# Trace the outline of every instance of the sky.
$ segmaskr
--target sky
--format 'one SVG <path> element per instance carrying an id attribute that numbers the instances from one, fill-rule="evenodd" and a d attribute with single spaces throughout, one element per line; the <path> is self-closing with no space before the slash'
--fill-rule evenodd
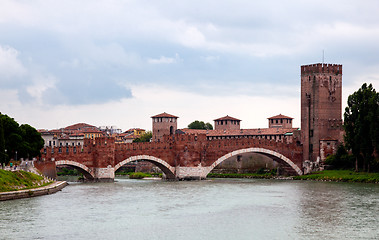
<path id="1" fill-rule="evenodd" d="M 197 0 L 185 1 L 163 0 L 158 1 L 132 0 L 67 0 L 63 1 L 45 0 L 0 0 L 0 112 L 13 118 L 21 124 L 29 124 L 38 129 L 55 129 L 82 122 L 97 126 L 116 126 L 124 131 L 130 128 L 152 129 L 151 116 L 165 112 L 178 116 L 178 128 L 183 128 L 195 120 L 213 123 L 214 119 L 228 115 L 242 120 L 241 128 L 258 128 L 268 127 L 267 117 L 283 114 L 294 118 L 294 127 L 300 127 L 300 66 L 323 62 L 343 65 L 343 110 L 346 105 L 347 97 L 359 88 L 365 82 L 373 84 L 374 88 L 379 89 L 379 1 L 375 0 L 322 0 L 316 1 L 294 0 L 285 1 L 273 0 L 262 1 L 240 0 L 229 1 Z"/>

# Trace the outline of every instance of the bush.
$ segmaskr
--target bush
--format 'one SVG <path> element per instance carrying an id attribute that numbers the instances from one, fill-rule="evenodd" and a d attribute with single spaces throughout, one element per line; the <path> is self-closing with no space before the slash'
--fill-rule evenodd
<path id="1" fill-rule="evenodd" d="M 329 155 L 326 159 L 324 163 L 330 166 L 329 168 L 332 169 L 353 169 L 355 160 L 353 155 L 349 155 L 343 145 L 340 145 L 337 150 L 336 154 L 334 155 Z"/>
<path id="2" fill-rule="evenodd" d="M 138 172 L 136 172 L 131 174 L 130 173 L 129 178 L 134 179 L 142 179 L 146 177 L 151 177 L 151 175 L 146 173 Z"/>

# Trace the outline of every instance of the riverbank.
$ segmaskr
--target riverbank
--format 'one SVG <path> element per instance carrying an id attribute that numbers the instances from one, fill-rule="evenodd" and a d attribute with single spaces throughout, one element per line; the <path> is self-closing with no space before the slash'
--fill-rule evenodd
<path id="1" fill-rule="evenodd" d="M 255 173 L 240 173 L 242 174 L 234 173 L 225 173 L 227 174 L 212 173 L 208 174 L 207 178 L 246 178 L 269 179 L 282 179 L 305 180 L 324 181 L 347 182 L 372 183 L 379 183 L 379 173 L 356 172 L 348 170 L 323 170 L 325 171 L 315 172 L 311 174 L 298 176 L 291 176 L 287 177 L 283 176 L 278 176 L 275 174 L 267 173 L 263 174 Z"/>
<path id="2" fill-rule="evenodd" d="M 0 169 L 0 200 L 6 200 L 38 196 L 54 193 L 60 190 L 68 184 L 65 181 L 61 182 L 55 182 L 42 176 L 30 172 L 22 171 L 9 171 Z"/>
<path id="3" fill-rule="evenodd" d="M 311 174 L 299 176 L 294 176 L 293 179 L 298 180 L 309 180 L 324 181 L 347 182 L 370 183 L 379 183 L 379 173 L 356 172 L 349 170 L 323 170 L 325 171 L 315 172 Z"/>
<path id="4" fill-rule="evenodd" d="M 37 188 L 29 189 L 14 191 L 4 192 L 0 192 L 0 201 L 11 200 L 17 199 L 34 197 L 51 194 L 55 193 L 61 190 L 66 186 L 68 185 L 67 182 L 63 181 L 59 181 L 49 184 L 49 185 Z"/>

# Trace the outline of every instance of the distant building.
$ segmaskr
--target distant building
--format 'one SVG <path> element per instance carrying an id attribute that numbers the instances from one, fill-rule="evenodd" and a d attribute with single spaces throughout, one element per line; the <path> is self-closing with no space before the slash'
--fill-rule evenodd
<path id="1" fill-rule="evenodd" d="M 110 136 L 112 136 L 114 134 L 121 134 L 122 132 L 123 131 L 115 126 L 101 126 L 100 125 L 99 130 L 105 133 L 105 135 Z"/>

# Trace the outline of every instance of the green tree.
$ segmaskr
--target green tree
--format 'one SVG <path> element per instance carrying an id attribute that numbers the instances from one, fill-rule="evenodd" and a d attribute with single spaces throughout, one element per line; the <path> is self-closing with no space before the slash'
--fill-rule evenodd
<path id="1" fill-rule="evenodd" d="M 189 124 L 188 127 L 190 129 L 200 129 L 213 130 L 213 126 L 209 123 L 205 123 L 202 121 L 195 120 L 195 121 Z"/>
<path id="2" fill-rule="evenodd" d="M 379 99 L 379 95 L 372 86 L 365 83 L 360 89 L 348 97 L 348 105 L 345 110 L 344 117 L 345 143 L 348 150 L 351 150 L 355 158 L 355 166 L 357 172 L 360 165 L 363 169 L 363 171 L 370 171 L 370 165 L 376 164 L 374 154 L 374 150 L 379 151 Z"/>
<path id="3" fill-rule="evenodd" d="M 40 133 L 34 128 L 29 125 L 25 124 L 20 126 L 14 119 L 6 115 L 0 114 L 0 117 L 2 125 L 4 140 L 4 147 L 7 151 L 8 156 L 15 157 L 17 151 L 17 158 L 31 158 L 36 157 L 40 155 L 40 151 L 44 145 L 44 141 L 42 138 Z M 0 137 L 0 144 L 1 146 L 1 136 Z M 0 146 L 0 152 L 2 147 Z M 0 134 L 1 135 L 1 129 Z"/>
<path id="4" fill-rule="evenodd" d="M 0 164 L 7 163 L 7 156 L 5 150 L 5 144 L 4 133 L 3 122 L 1 116 L 1 112 L 0 114 Z"/>
<path id="5" fill-rule="evenodd" d="M 146 131 L 143 135 L 142 133 L 140 137 L 133 140 L 133 142 L 150 142 L 150 141 L 152 137 L 152 132 L 150 131 Z"/>

